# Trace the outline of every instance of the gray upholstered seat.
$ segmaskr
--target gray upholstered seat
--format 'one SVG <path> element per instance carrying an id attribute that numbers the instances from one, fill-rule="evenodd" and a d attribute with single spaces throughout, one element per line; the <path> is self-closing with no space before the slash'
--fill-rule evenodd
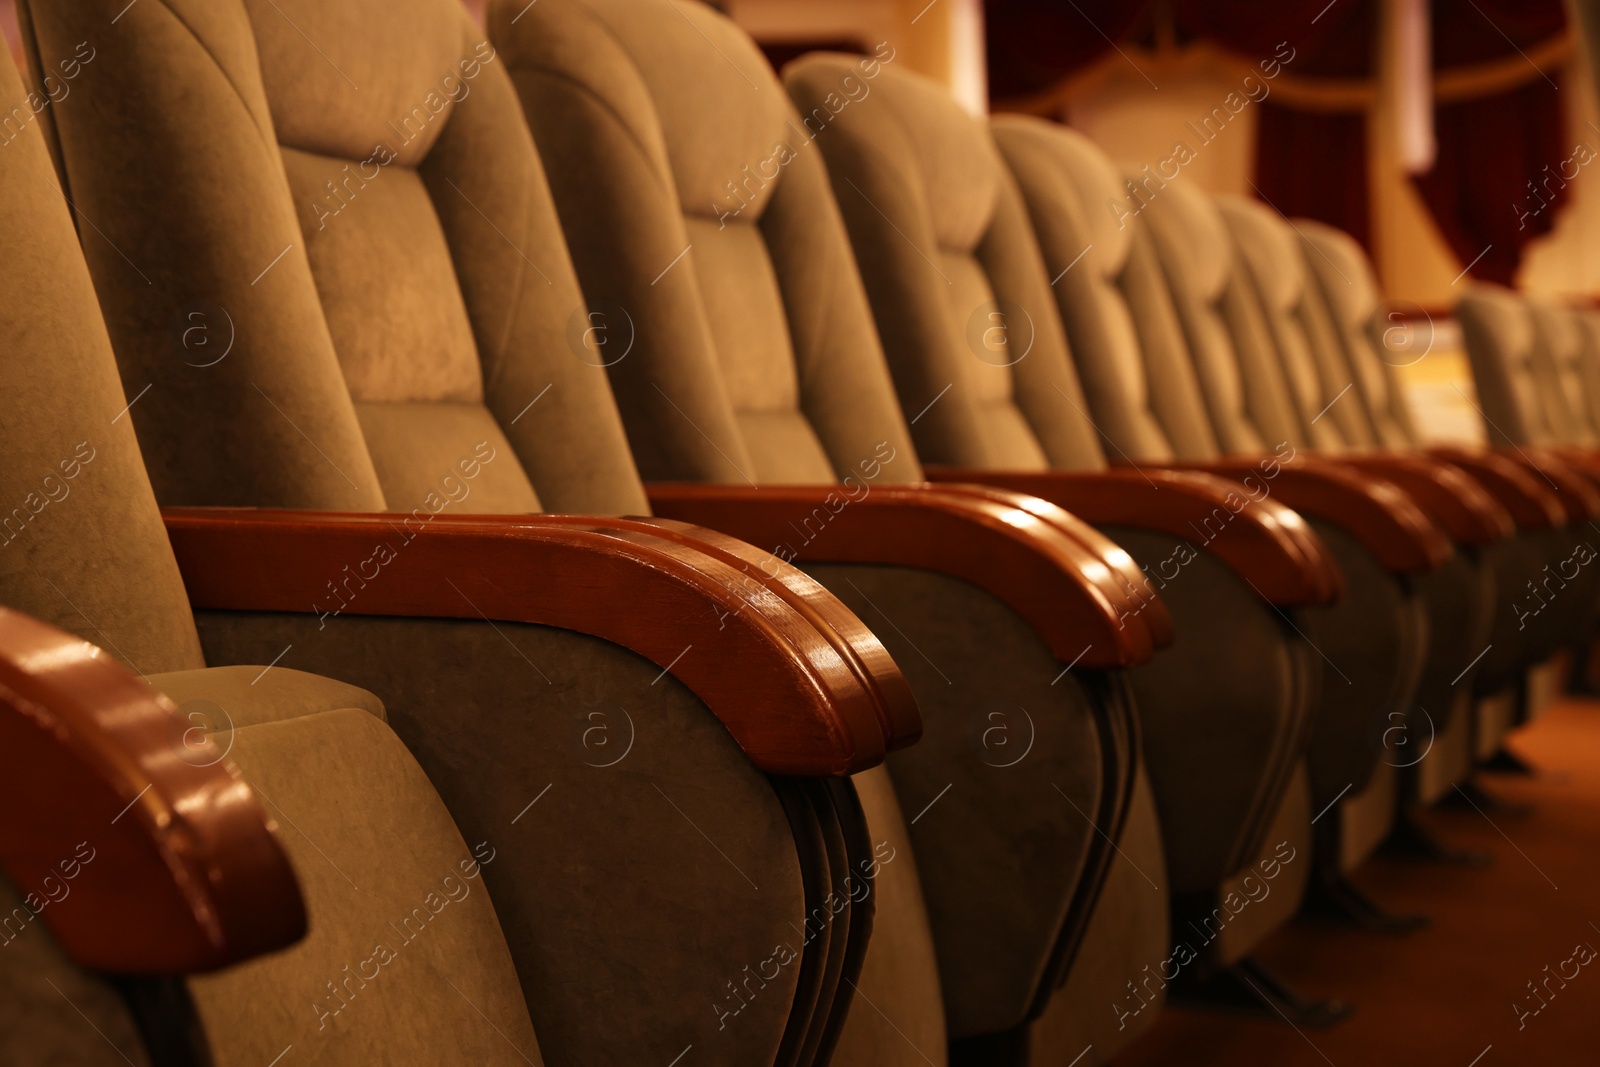
<path id="1" fill-rule="evenodd" d="M 130 396 L 150 385 L 131 410 L 162 503 L 460 515 L 540 511 L 644 514 L 648 508 L 604 374 L 584 340 L 588 323 L 541 170 L 502 59 L 452 0 L 251 3 L 171 3 L 130 8 L 74 87 L 86 106 L 58 119 L 62 169 L 75 203 L 99 225 L 83 237 Z M 764 775 L 671 667 L 581 632 L 537 625 L 363 615 L 366 572 L 353 584 L 337 570 L 315 614 L 210 612 L 200 620 L 206 650 L 338 672 L 386 695 L 390 721 L 473 839 L 497 842 L 498 861 L 487 869 L 526 997 L 552 1059 L 590 1064 L 671 1061 L 689 1046 L 732 1062 L 811 1062 L 840 1029 L 858 984 L 869 998 L 889 997 L 873 974 L 927 973 L 930 950 L 916 873 L 899 808 L 878 771 L 858 783 Z M 91 4 L 31 8 L 31 36 L 45 59 L 119 12 Z M 882 898 L 880 948 L 867 952 L 874 905 Z M 139 249 L 133 270 L 116 249 Z"/>
<path id="2" fill-rule="evenodd" d="M 767 486 L 842 483 L 853 495 L 920 481 L 921 468 L 880 353 L 869 311 L 816 147 L 788 154 L 780 143 L 801 136 L 802 122 L 752 41 L 729 21 L 700 4 L 608 1 L 588 4 L 490 5 L 490 35 L 510 65 L 551 181 L 575 264 L 593 313 L 630 325 L 631 347 L 608 368 L 636 458 L 646 480 Z M 1042 1009 L 1048 1021 L 1034 1024 L 1040 1056 L 1079 1054 L 1087 1021 L 1115 1032 L 1118 1019 L 1104 992 L 1166 951 L 1164 878 L 1153 816 L 1143 782 L 1129 779 L 1107 718 L 1126 714 L 1124 680 L 1066 667 L 1009 608 L 969 585 L 906 567 L 812 564 L 806 568 L 877 628 L 912 682 L 926 723 L 923 742 L 887 760 L 924 876 L 939 963 L 937 974 L 904 975 L 897 1005 L 853 1014 L 838 1056 L 851 1063 L 920 1062 L 894 1028 L 931 1059 L 940 1059 L 947 1031 L 962 1052 L 983 1056 L 995 1041 L 1011 1042 Z M 1100 827 L 1133 862 L 1114 856 L 1089 822 L 1090 807 L 1123 790 L 1133 795 L 1125 827 Z M 1008 735 L 1018 747 L 1016 757 L 980 749 Z M 943 988 L 943 1016 L 925 1000 L 933 979 Z M 1091 846 L 1104 858 L 1063 868 L 1058 859 L 1090 856 Z"/>
<path id="3" fill-rule="evenodd" d="M 844 108 L 835 103 L 861 78 L 853 57 L 813 55 L 787 67 L 784 77 L 800 114 L 816 127 L 814 145 L 827 158 L 834 193 L 852 241 L 903 411 L 917 417 L 912 432 L 923 459 L 973 472 L 1104 470 L 1120 445 L 1089 409 L 1051 293 L 1053 271 L 1045 273 L 1025 205 L 984 123 L 966 113 L 939 85 L 887 66 Z M 1181 578 L 1162 584 L 1162 597 L 1175 613 L 1175 647 L 1133 674 L 1147 758 L 1164 829 L 1180 920 L 1211 910 L 1260 853 L 1287 839 L 1306 842 L 1311 813 L 1296 775 L 1309 733 L 1309 694 L 1315 687 L 1315 655 L 1246 580 L 1182 537 L 1129 523 L 1103 527 L 1153 576 L 1176 554 L 1188 560 Z M 1250 913 L 1208 949 L 1212 964 L 1232 965 L 1296 910 L 1298 889 Z M 1130 1033 L 1098 1034 L 1095 1055 L 1112 1055 Z M 1231 666 L 1234 655 L 1272 669 L 1241 671 Z M 1160 433 L 1135 419 L 1129 433 Z"/>
<path id="4" fill-rule="evenodd" d="M 0 285 L 7 311 L 0 318 L 0 497 L 23 510 L 9 512 L 0 560 L 0 601 L 97 643 L 183 704 L 186 719 L 176 724 L 171 759 L 232 759 L 276 821 L 307 898 L 311 933 L 293 949 L 187 983 L 206 1044 L 219 1063 L 268 1062 L 292 1044 L 307 1063 L 458 1062 L 509 1064 L 539 1059 L 539 1050 L 507 945 L 477 865 L 493 858 L 493 843 L 468 845 L 426 776 L 384 720 L 382 706 L 371 694 L 341 682 L 283 668 L 205 666 L 206 659 L 139 452 L 104 326 L 39 125 L 33 124 L 0 151 Z M 37 922 L 8 928 L 0 963 L 6 993 L 0 1008 L 0 1058 L 11 1063 L 152 1062 L 125 1003 L 96 978 L 67 965 Z M 146 1038 L 187 1040 L 180 1004 L 145 1007 Z M 448 894 L 448 913 L 423 912 L 427 935 L 408 939 L 387 927 Z M 0 57 L 0 99 L 7 111 L 27 106 L 10 58 Z M 77 871 L 77 891 L 99 876 L 88 844 L 89 859 Z M 398 957 L 391 965 L 370 964 L 376 943 L 390 944 Z M 199 748 L 200 730 L 209 731 L 219 748 Z"/>
<path id="5" fill-rule="evenodd" d="M 1307 268 L 1304 314 L 1315 352 L 1332 377 L 1350 383 L 1354 410 L 1367 416 L 1375 446 L 1400 453 L 1420 450 L 1424 447 L 1398 380 L 1396 364 L 1426 357 L 1409 350 L 1390 354 L 1384 342 L 1387 321 L 1370 261 L 1355 239 L 1325 224 L 1303 219 L 1295 223 Z M 1587 416 L 1582 405 L 1587 336 L 1580 317 L 1550 307 L 1532 315 L 1507 293 L 1486 286 L 1467 293 L 1458 312 L 1479 387 L 1477 401 L 1490 442 L 1511 445 L 1493 426 L 1521 427 L 1561 420 L 1575 436 Z M 1468 679 L 1478 699 L 1475 750 L 1480 758 L 1493 753 L 1517 716 L 1526 714 L 1529 700 L 1538 703 L 1554 669 L 1548 657 L 1584 627 L 1583 593 L 1561 598 L 1553 611 L 1528 614 L 1530 583 L 1543 583 L 1545 565 L 1559 566 L 1574 550 L 1571 535 L 1554 530 L 1524 529 L 1509 542 L 1481 547 L 1479 553 L 1494 572 L 1495 596 L 1491 609 L 1490 649 Z M 1558 484 L 1530 473 L 1536 491 Z M 1315 318 L 1329 323 L 1324 330 L 1309 329 Z M 1421 343 L 1432 344 L 1431 330 Z M 1550 401 L 1560 397 L 1559 411 Z"/>
<path id="6" fill-rule="evenodd" d="M 1297 417 L 1277 399 L 1282 389 L 1274 350 L 1266 369 L 1242 368 L 1229 332 L 1236 318 L 1251 316 L 1253 297 L 1234 282 L 1229 255 L 1230 237 L 1210 202 L 1178 181 L 1154 192 L 1137 212 L 1114 165 L 1082 135 L 1038 120 L 996 119 L 994 132 L 1028 206 L 1079 372 L 1084 379 L 1087 407 L 1116 450 L 1134 463 L 1211 462 L 1221 457 L 1295 453 L 1307 446 Z M 1418 604 L 1406 580 L 1388 574 L 1335 523 L 1313 517 L 1313 523 L 1339 559 L 1350 594 L 1340 607 L 1305 612 L 1304 630 L 1335 666 L 1324 672 L 1311 765 L 1315 811 L 1372 781 L 1368 795 L 1345 822 L 1365 826 L 1345 852 L 1347 864 L 1369 851 L 1386 832 L 1393 805 L 1393 768 L 1381 761 L 1365 725 L 1378 708 L 1409 701 L 1422 657 Z M 1340 750 L 1361 760 L 1330 760 Z"/>

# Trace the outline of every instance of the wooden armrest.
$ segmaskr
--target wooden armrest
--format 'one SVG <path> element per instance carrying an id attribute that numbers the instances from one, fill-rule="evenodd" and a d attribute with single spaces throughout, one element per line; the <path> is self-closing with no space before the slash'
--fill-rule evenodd
<path id="1" fill-rule="evenodd" d="M 969 491 L 922 485 L 883 485 L 848 489 L 841 485 L 746 487 L 656 483 L 647 487 L 653 509 L 660 515 L 716 528 L 757 545 L 770 545 L 780 558 L 817 563 L 856 563 L 914 567 L 968 581 L 1008 604 L 1040 634 L 1054 654 L 1069 662 L 1104 669 L 1145 663 L 1154 653 L 1160 631 L 1151 629 L 1151 618 L 1170 632 L 1170 620 L 1158 601 L 1139 600 L 1109 560 L 1087 547 L 1085 539 L 1126 557 L 1099 534 L 1043 500 L 976 487 Z"/>
<path id="2" fill-rule="evenodd" d="M 1474 478 L 1459 466 L 1435 457 L 1418 454 L 1361 454 L 1339 457 L 1339 461 L 1362 470 L 1371 470 L 1403 489 L 1454 542 L 1469 545 L 1484 545 L 1506 540 L 1515 534 L 1516 525 L 1510 512 Z"/>
<path id="3" fill-rule="evenodd" d="M 986 484 L 967 482 L 946 482 L 937 486 L 937 491 L 987 502 L 1005 509 L 1020 508 L 1079 545 L 1106 566 L 1117 583 L 1115 590 L 1128 606 L 1124 608 L 1123 623 L 1136 616 L 1150 632 L 1153 645 L 1157 649 L 1170 646 L 1175 635 L 1170 613 L 1152 583 L 1125 549 L 1087 522 L 1062 507 L 1040 497 Z"/>
<path id="4" fill-rule="evenodd" d="M 1596 487 L 1593 473 L 1587 473 L 1573 460 L 1573 454 L 1542 446 L 1523 446 L 1522 448 L 1501 450 L 1501 455 L 1526 467 L 1553 489 L 1561 500 L 1570 522 L 1592 521 L 1600 516 L 1600 488 Z"/>
<path id="5" fill-rule="evenodd" d="M 716 530 L 668 518 L 630 517 L 604 519 L 609 529 L 631 529 L 660 537 L 713 556 L 746 575 L 746 581 L 760 583 L 812 623 L 830 643 L 867 691 L 875 694 L 888 748 L 892 750 L 912 744 L 921 737 L 922 721 L 909 684 L 875 633 L 829 591 L 804 572 L 768 552 Z M 588 516 L 541 516 L 551 523 L 590 527 L 596 521 Z M 473 516 L 481 522 L 521 522 L 523 517 L 499 515 Z"/>
<path id="6" fill-rule="evenodd" d="M 173 704 L 95 646 L 20 613 L 0 608 L 0 805 L 0 865 L 68 955 L 84 968 L 116 974 L 175 975 L 215 969 L 291 945 L 306 934 L 306 916 L 298 881 L 265 813 L 229 761 L 180 758 L 205 749 L 184 736 L 186 726 Z"/>
<path id="7" fill-rule="evenodd" d="M 1324 459 L 1296 457 L 1283 462 L 1271 457 L 1260 460 L 1248 458 L 1227 458 L 1179 467 L 1205 470 L 1236 479 L 1252 479 L 1266 485 L 1272 498 L 1295 510 L 1337 526 L 1357 540 L 1385 569 L 1399 573 L 1427 571 L 1443 564 L 1454 550 L 1446 537 L 1403 492 L 1389 482 Z"/>
<path id="8" fill-rule="evenodd" d="M 218 508 L 177 508 L 162 512 L 192 603 L 196 608 L 311 613 L 328 620 L 340 614 L 472 618 L 546 625 L 593 635 L 640 654 L 673 674 L 706 703 L 757 767 L 772 774 L 846 775 L 880 763 L 890 742 L 906 744 L 921 731 L 909 690 L 884 649 L 823 590 L 811 590 L 806 608 L 796 606 L 809 587 L 803 575 L 781 574 L 787 592 L 779 594 L 764 575 L 785 570 L 775 559 L 763 570 L 730 564 L 735 553 L 641 520 L 555 516 L 409 516 Z M 853 650 L 840 637 L 854 633 L 861 645 Z M 817 625 L 830 615 L 841 629 Z"/>
<path id="9" fill-rule="evenodd" d="M 1543 450 L 1557 457 L 1581 474 L 1592 483 L 1600 483 L 1600 451 L 1588 446 L 1570 445 L 1545 446 Z"/>
<path id="10" fill-rule="evenodd" d="M 1425 453 L 1456 465 L 1468 473 L 1508 511 L 1519 528 L 1532 531 L 1545 530 L 1564 525 L 1567 521 L 1566 509 L 1556 491 L 1525 466 L 1496 453 L 1453 446 L 1436 446 L 1428 448 Z"/>
<path id="11" fill-rule="evenodd" d="M 1013 472 L 930 467 L 924 469 L 931 481 L 974 481 L 1041 497 L 1096 525 L 1113 524 L 1153 530 L 1186 540 L 1211 553 L 1244 578 L 1270 603 L 1286 606 L 1332 603 L 1341 590 L 1342 576 L 1323 545 L 1295 511 L 1269 499 L 1251 500 L 1236 482 L 1193 471 L 1119 469 L 1088 472 Z"/>

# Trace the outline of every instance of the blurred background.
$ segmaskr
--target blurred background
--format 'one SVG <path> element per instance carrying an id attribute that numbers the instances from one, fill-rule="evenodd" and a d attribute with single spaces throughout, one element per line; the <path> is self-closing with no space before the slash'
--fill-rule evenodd
<path id="1" fill-rule="evenodd" d="M 1449 309 L 1472 279 L 1513 285 L 1537 297 L 1590 305 L 1600 289 L 1600 165 L 1600 109 L 1571 4 L 1556 0 L 1282 0 L 1247 3 L 1175 0 L 715 0 L 761 44 L 775 66 L 814 49 L 867 53 L 881 41 L 894 41 L 896 63 L 941 81 L 972 111 L 1023 111 L 1062 121 L 1090 135 L 1118 161 L 1198 183 L 1207 192 L 1257 196 L 1289 216 L 1325 220 L 1362 240 L 1376 265 L 1396 331 L 1414 331 L 1419 360 L 1400 371 L 1425 435 L 1437 441 L 1482 442 L 1472 380 Z M 0 25 L 20 62 L 13 0 L 0 0 Z M 483 0 L 463 0 L 481 22 Z"/>

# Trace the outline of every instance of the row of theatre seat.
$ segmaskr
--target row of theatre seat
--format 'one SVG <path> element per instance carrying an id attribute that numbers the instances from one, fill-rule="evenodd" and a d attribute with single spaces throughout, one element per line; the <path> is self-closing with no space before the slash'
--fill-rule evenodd
<path id="1" fill-rule="evenodd" d="M 1594 568 L 1544 591 L 1600 508 L 1591 440 L 1492 451 L 1423 447 L 1372 324 L 1380 300 L 1363 253 L 1346 235 L 1116 168 L 1083 136 L 1036 120 L 974 118 L 880 46 L 869 55 L 807 55 L 778 75 L 732 22 L 693 0 L 494 0 L 485 35 L 454 0 L 86 0 L 19 4 L 35 95 L 8 66 L 0 75 L 9 139 L 0 149 L 0 506 L 0 727 L 5 733 L 0 1036 L 9 1063 L 1099 1064 L 1133 1044 L 1171 998 L 1255 1005 L 1303 1025 L 1336 1022 L 1344 1005 L 1298 999 L 1250 955 L 1301 910 L 1385 932 L 1407 929 L 1344 879 L 1386 838 L 1432 848 L 1409 814 L 1459 787 L 1539 705 L 1552 660 L 1593 630 Z"/>

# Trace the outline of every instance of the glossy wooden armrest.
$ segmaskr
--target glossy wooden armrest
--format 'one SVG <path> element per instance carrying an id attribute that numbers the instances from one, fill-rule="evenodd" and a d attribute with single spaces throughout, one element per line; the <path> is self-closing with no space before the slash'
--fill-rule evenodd
<path id="1" fill-rule="evenodd" d="M 196 745 L 172 703 L 95 646 L 25 615 L 0 607 L 0 805 L 0 866 L 67 954 L 83 967 L 102 972 L 150 975 L 177 975 L 215 969 L 291 945 L 305 935 L 306 915 L 296 876 L 267 816 L 229 761 L 192 758 L 211 747 L 208 739 Z"/>
<path id="2" fill-rule="evenodd" d="M 987 484 L 970 482 L 943 482 L 936 487 L 939 492 L 958 495 L 1006 509 L 1020 508 L 1078 544 L 1103 563 L 1117 582 L 1117 592 L 1126 604 L 1124 620 L 1136 616 L 1150 632 L 1154 648 L 1170 646 L 1175 636 L 1171 617 L 1156 588 L 1125 549 L 1085 520 L 1058 505 L 1038 496 Z"/>
<path id="3" fill-rule="evenodd" d="M 862 563 L 920 568 L 970 582 L 1006 603 L 1033 627 L 1057 656 L 1090 668 L 1129 667 L 1150 659 L 1161 631 L 1152 631 L 1146 615 L 1171 632 L 1165 609 L 1137 599 L 1126 579 L 1107 558 L 1086 546 L 1085 539 L 1126 556 L 1098 534 L 1044 500 L 978 487 L 968 491 L 923 485 L 741 487 L 657 483 L 646 486 L 656 514 L 715 528 L 772 550 L 782 558 L 815 563 Z"/>
<path id="4" fill-rule="evenodd" d="M 759 583 L 811 622 L 830 643 L 868 692 L 875 694 L 888 749 L 909 746 L 921 737 L 922 721 L 907 681 L 875 633 L 829 591 L 803 571 L 752 545 L 717 530 L 668 518 L 631 516 L 605 519 L 608 529 L 631 529 L 676 542 L 716 557 L 744 574 L 748 582 Z M 590 526 L 596 521 L 592 517 L 544 515 L 542 519 L 555 524 Z M 476 521 L 514 523 L 522 521 L 520 516 L 488 515 L 473 517 Z"/>
<path id="5" fill-rule="evenodd" d="M 1385 480 L 1327 460 L 1302 456 L 1283 461 L 1275 459 L 1227 458 L 1179 467 L 1205 470 L 1236 479 L 1255 479 L 1268 486 L 1271 497 L 1295 510 L 1336 526 L 1357 540 L 1385 569 L 1399 573 L 1419 572 L 1441 566 L 1454 551 L 1447 537 L 1403 492 Z"/>
<path id="6" fill-rule="evenodd" d="M 844 775 L 881 763 L 893 729 L 900 744 L 919 727 L 906 685 L 881 647 L 866 647 L 858 660 L 840 650 L 839 633 L 817 625 L 818 610 L 798 611 L 791 596 L 780 595 L 751 568 L 741 569 L 680 531 L 653 529 L 647 520 L 550 516 L 433 516 L 423 523 L 409 516 L 220 508 L 163 509 L 167 527 L 193 606 L 205 609 L 313 613 L 327 619 L 341 609 L 340 588 L 353 595 L 343 610 L 362 615 L 469 618 L 539 624 L 590 634 L 629 649 L 671 672 L 703 700 L 757 767 L 773 774 Z"/>
<path id="7" fill-rule="evenodd" d="M 1544 446 L 1544 451 L 1558 457 L 1591 482 L 1600 484 L 1600 451 L 1590 446 L 1574 445 Z"/>
<path id="8" fill-rule="evenodd" d="M 1376 453 L 1370 454 L 1340 455 L 1339 461 L 1359 469 L 1375 471 L 1404 490 L 1453 541 L 1467 545 L 1487 545 L 1508 539 L 1515 534 L 1516 525 L 1510 512 L 1475 479 L 1459 466 L 1437 457 L 1417 454 Z"/>
<path id="9" fill-rule="evenodd" d="M 1465 471 L 1510 512 L 1517 526 L 1527 531 L 1545 530 L 1564 525 L 1567 521 L 1566 509 L 1555 489 L 1527 467 L 1494 452 L 1453 446 L 1436 446 L 1428 448 L 1425 454 L 1453 463 Z"/>
<path id="10" fill-rule="evenodd" d="M 1573 454 L 1542 446 L 1525 446 L 1521 448 L 1500 450 L 1500 454 L 1511 461 L 1519 463 L 1532 471 L 1554 490 L 1561 500 L 1570 522 L 1585 522 L 1600 518 L 1600 488 L 1596 487 L 1593 472 L 1586 473 L 1574 459 Z"/>
<path id="11" fill-rule="evenodd" d="M 1096 525 L 1128 525 L 1182 538 L 1211 553 L 1246 580 L 1270 603 L 1287 606 L 1331 603 L 1340 593 L 1342 577 L 1321 542 L 1296 512 L 1269 499 L 1251 500 L 1236 482 L 1199 472 L 1157 469 L 1074 472 L 1055 471 L 1039 472 L 991 471 L 931 467 L 925 469 L 930 480 L 980 482 L 1041 497 Z"/>

